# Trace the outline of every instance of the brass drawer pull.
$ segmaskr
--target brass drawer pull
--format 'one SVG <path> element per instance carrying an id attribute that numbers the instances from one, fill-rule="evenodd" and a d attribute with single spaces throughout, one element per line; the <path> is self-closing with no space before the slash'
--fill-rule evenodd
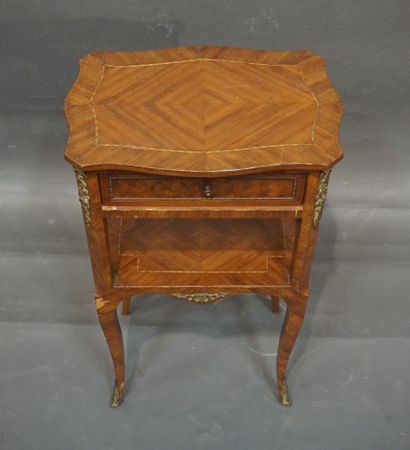
<path id="1" fill-rule="evenodd" d="M 209 183 L 205 183 L 204 188 L 204 193 L 205 197 L 209 199 L 213 197 L 213 194 L 212 189 Z"/>

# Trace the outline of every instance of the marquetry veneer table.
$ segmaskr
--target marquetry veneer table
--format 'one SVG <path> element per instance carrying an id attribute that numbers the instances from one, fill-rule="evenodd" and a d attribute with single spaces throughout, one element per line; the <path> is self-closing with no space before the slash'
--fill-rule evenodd
<path id="1" fill-rule="evenodd" d="M 96 309 L 115 367 L 115 385 L 111 406 L 119 406 L 124 390 L 124 349 L 116 308 L 122 301 L 124 313 L 129 314 L 131 295 L 153 292 L 168 294 L 199 304 L 214 302 L 236 293 L 253 292 L 271 296 L 273 311 L 279 312 L 278 298 L 288 305 L 277 352 L 277 385 L 279 398 L 283 404 L 290 404 L 286 380 L 288 359 L 302 324 L 307 304 L 310 269 L 331 168 L 344 155 L 337 139 L 342 110 L 340 99 L 328 79 L 323 58 L 309 51 L 277 52 L 217 47 L 192 47 L 141 52 L 95 52 L 81 59 L 79 76 L 66 98 L 65 109 L 70 131 L 65 157 L 75 168 L 94 276 Z"/>

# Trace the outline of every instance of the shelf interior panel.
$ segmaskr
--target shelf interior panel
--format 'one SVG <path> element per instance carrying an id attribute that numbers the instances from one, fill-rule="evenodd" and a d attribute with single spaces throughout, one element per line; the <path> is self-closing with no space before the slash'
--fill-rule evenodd
<path id="1" fill-rule="evenodd" d="M 288 286 L 293 245 L 296 227 L 295 220 L 283 219 L 162 219 L 121 219 L 109 224 L 115 237 L 110 244 L 111 250 L 112 264 L 116 271 L 114 285 L 118 287 L 149 286 L 222 286 L 259 285 Z"/>

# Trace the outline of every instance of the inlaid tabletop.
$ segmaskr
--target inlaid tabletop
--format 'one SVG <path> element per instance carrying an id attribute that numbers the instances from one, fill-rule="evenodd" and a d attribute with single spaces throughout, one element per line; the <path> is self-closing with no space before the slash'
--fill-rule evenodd
<path id="1" fill-rule="evenodd" d="M 192 47 L 139 52 L 94 52 L 81 59 L 79 76 L 66 99 L 65 109 L 70 131 L 65 155 L 67 160 L 84 171 L 120 169 L 152 173 L 192 176 L 215 176 L 272 170 L 298 169 L 327 169 L 341 159 L 343 154 L 338 139 L 338 128 L 343 109 L 338 95 L 328 79 L 323 58 L 309 51 L 277 52 L 219 47 Z"/>

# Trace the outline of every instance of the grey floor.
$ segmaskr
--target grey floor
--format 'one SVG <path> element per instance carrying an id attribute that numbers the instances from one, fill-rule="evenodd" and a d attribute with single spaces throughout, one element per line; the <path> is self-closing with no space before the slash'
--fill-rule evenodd
<path id="1" fill-rule="evenodd" d="M 409 36 L 410 2 L 404 1 L 356 0 L 340 1 L 182 1 L 64 2 L 3 0 L 0 28 L 0 348 L 0 450 L 96 449 L 183 450 L 341 449 L 410 449 L 410 269 Z M 310 305 L 305 325 L 291 361 L 289 385 L 295 405 L 287 409 L 277 402 L 274 391 L 274 368 L 278 335 L 283 315 L 271 315 L 267 298 L 249 295 L 238 296 L 214 305 L 196 306 L 168 297 L 154 295 L 134 298 L 131 318 L 122 318 L 127 358 L 127 395 L 124 403 L 117 411 L 107 407 L 113 380 L 110 360 L 93 308 L 91 275 L 73 174 L 62 158 L 67 132 L 62 111 L 63 96 L 76 77 L 78 57 L 96 48 L 142 49 L 203 43 L 273 49 L 310 48 L 327 57 L 330 75 L 345 101 L 345 114 L 341 135 L 346 157 L 333 174 L 312 273 Z"/>

